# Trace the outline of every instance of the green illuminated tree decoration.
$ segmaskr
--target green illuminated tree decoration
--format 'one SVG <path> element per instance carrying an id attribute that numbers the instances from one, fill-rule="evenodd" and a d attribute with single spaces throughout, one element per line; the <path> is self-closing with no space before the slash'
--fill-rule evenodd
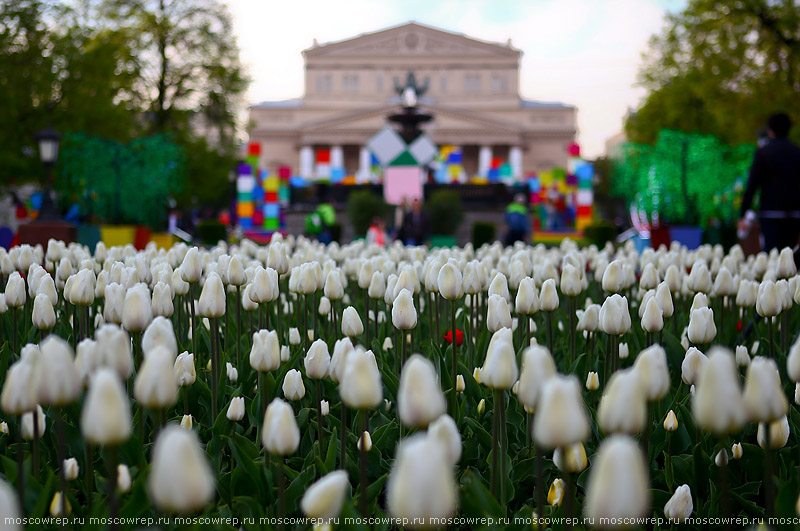
<path id="1" fill-rule="evenodd" d="M 64 198 L 72 204 L 77 202 L 83 214 L 106 223 L 146 225 L 156 229 L 163 228 L 167 215 L 169 198 L 180 191 L 184 176 L 184 155 L 181 147 L 161 135 L 137 139 L 126 145 L 80 134 L 70 134 L 65 136 L 59 162 L 59 174 L 56 185 Z"/>
<path id="2" fill-rule="evenodd" d="M 671 224 L 699 224 L 704 226 L 713 218 L 719 218 L 722 212 L 714 197 L 720 197 L 733 187 L 736 182 L 746 176 L 755 147 L 748 144 L 732 147 L 721 143 L 716 137 L 662 129 L 655 145 L 628 143 L 623 147 L 621 159 L 615 161 L 613 191 L 617 195 L 623 196 L 629 204 L 647 213 L 651 220 Z"/>

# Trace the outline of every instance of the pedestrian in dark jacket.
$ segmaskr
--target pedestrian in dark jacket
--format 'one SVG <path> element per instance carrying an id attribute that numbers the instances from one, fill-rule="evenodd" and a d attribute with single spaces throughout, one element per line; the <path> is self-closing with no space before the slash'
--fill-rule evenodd
<path id="1" fill-rule="evenodd" d="M 421 201 L 418 198 L 413 200 L 411 211 L 404 216 L 402 228 L 400 232 L 400 239 L 407 245 L 423 245 L 427 240 L 429 236 L 429 226 L 427 216 L 423 210 Z"/>
<path id="2" fill-rule="evenodd" d="M 764 250 L 768 251 L 774 248 L 795 247 L 800 236 L 800 148 L 787 138 L 792 124 L 788 115 L 781 113 L 770 116 L 768 123 L 768 131 L 769 141 L 755 153 L 741 207 L 740 232 L 746 232 L 749 227 L 749 219 L 755 216 L 751 211 L 755 193 L 760 189 L 760 201 L 758 217 L 764 241 Z"/>

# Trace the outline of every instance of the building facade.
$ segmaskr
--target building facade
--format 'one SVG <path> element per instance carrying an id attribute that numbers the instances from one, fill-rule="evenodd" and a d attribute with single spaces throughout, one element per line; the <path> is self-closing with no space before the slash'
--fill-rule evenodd
<path id="1" fill-rule="evenodd" d="M 509 164 L 515 179 L 532 172 L 567 166 L 567 145 L 575 141 L 577 108 L 568 104 L 532 101 L 521 98 L 519 90 L 521 51 L 511 45 L 486 42 L 415 23 L 407 24 L 328 44 L 316 44 L 303 52 L 305 64 L 305 94 L 299 99 L 258 103 L 249 108 L 249 142 L 260 144 L 260 166 L 270 169 L 283 165 L 291 165 L 294 173 L 309 179 L 319 177 L 314 153 L 324 149 L 329 157 L 329 165 L 342 167 L 359 181 L 369 180 L 371 156 L 364 146 L 368 139 L 386 125 L 386 116 L 399 107 L 400 100 L 395 90 L 396 84 L 404 84 L 408 73 L 413 71 L 419 84 L 428 85 L 419 105 L 435 116 L 423 129 L 439 145 L 456 146 L 461 149 L 464 172 L 469 176 L 485 174 L 494 161 L 501 160 Z"/>

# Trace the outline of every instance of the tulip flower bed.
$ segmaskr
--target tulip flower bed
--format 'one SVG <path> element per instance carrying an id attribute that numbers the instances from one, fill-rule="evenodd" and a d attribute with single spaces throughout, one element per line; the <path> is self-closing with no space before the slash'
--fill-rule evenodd
<path id="1" fill-rule="evenodd" d="M 198 529 L 587 528 L 745 527 L 762 521 L 787 529 L 796 527 L 800 488 L 800 417 L 791 402 L 800 404 L 800 345 L 797 336 L 800 284 L 790 250 L 744 258 L 740 248 L 660 249 L 637 254 L 633 247 L 579 248 L 567 240 L 558 248 L 522 246 L 430 250 L 420 247 L 325 246 L 290 236 L 262 248 L 250 242 L 201 250 L 180 244 L 165 250 L 68 246 L 52 240 L 45 249 L 22 246 L 0 253 L 3 293 L 0 299 L 0 475 L 0 517 L 8 529 L 49 527 Z"/>

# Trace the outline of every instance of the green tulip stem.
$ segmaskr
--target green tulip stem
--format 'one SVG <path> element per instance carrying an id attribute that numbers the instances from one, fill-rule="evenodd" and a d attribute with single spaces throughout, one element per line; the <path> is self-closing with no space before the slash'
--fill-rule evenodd
<path id="1" fill-rule="evenodd" d="M 20 416 L 18 428 L 16 430 L 17 442 L 16 447 L 17 469 L 18 500 L 24 514 L 25 489 L 24 458 L 23 441 L 21 432 L 22 422 L 22 416 Z"/>
<path id="2" fill-rule="evenodd" d="M 39 432 L 39 418 L 38 407 L 35 407 L 32 412 L 33 428 L 33 438 L 31 442 L 32 450 L 32 476 L 38 481 L 40 472 L 39 445 L 39 438 L 41 434 Z"/>
<path id="3" fill-rule="evenodd" d="M 774 360 L 775 359 L 774 346 L 774 325 L 772 316 L 766 318 L 768 329 L 768 336 L 769 346 L 770 358 Z"/>
<path id="4" fill-rule="evenodd" d="M 64 426 L 63 411 L 57 407 L 54 412 L 55 416 L 57 443 L 57 456 L 59 467 L 59 475 L 60 489 L 62 493 L 62 500 L 61 515 L 67 515 L 66 507 L 67 485 L 64 465 L 66 444 L 65 439 Z M 62 521 L 62 528 L 65 526 Z"/>
<path id="5" fill-rule="evenodd" d="M 94 486 L 93 485 L 94 474 L 93 467 L 93 451 L 92 446 L 87 444 L 85 447 L 85 458 L 86 464 L 85 468 L 86 476 L 87 506 L 87 514 L 91 516 L 92 508 L 92 503 Z M 141 442 L 140 447 L 143 455 L 144 444 Z"/>
<path id="6" fill-rule="evenodd" d="M 775 516 L 774 506 L 774 493 L 773 486 L 774 482 L 773 473 L 773 459 L 771 447 L 770 426 L 769 422 L 764 424 L 765 443 L 764 448 L 764 459 L 765 463 L 764 470 L 765 508 L 766 517 L 768 522 Z M 771 319 L 770 321 L 770 331 L 771 329 Z"/>
<path id="7" fill-rule="evenodd" d="M 549 352 L 554 356 L 553 345 L 553 322 L 552 324 L 553 317 L 551 311 L 545 311 L 546 318 L 547 332 L 547 339 Z"/>
<path id="8" fill-rule="evenodd" d="M 12 319 L 12 342 L 14 354 L 19 357 L 20 355 L 19 350 L 18 313 L 18 309 L 12 307 L 11 311 Z M 73 338 L 73 347 L 74 349 L 75 343 Z M 74 331 L 73 336 L 74 338 Z"/>
<path id="9" fill-rule="evenodd" d="M 526 314 L 521 316 L 521 319 L 523 323 L 525 334 L 525 342 L 523 345 L 522 349 L 523 353 L 527 348 L 529 348 L 531 343 L 530 338 L 530 316 Z"/>
<path id="10" fill-rule="evenodd" d="M 183 399 L 183 407 L 184 411 L 183 414 L 185 415 L 189 413 L 188 391 L 188 386 L 186 386 L 181 388 L 181 392 Z"/>
<path id="11" fill-rule="evenodd" d="M 505 450 L 506 446 L 505 423 L 505 407 L 504 390 L 500 389 L 494 389 L 493 426 L 493 434 L 492 483 L 495 496 L 499 498 L 500 506 L 505 506 Z"/>
<path id="12" fill-rule="evenodd" d="M 364 331 L 366 335 L 365 338 L 365 345 L 367 349 L 370 349 L 370 334 L 369 311 L 369 305 L 368 290 L 364 288 L 363 292 L 364 306 Z"/>
<path id="13" fill-rule="evenodd" d="M 347 428 L 347 408 L 343 402 L 341 404 L 341 423 L 340 446 L 340 468 L 344 470 L 346 461 L 346 450 Z"/>
<path id="14" fill-rule="evenodd" d="M 575 296 L 569 296 L 568 299 L 569 325 L 570 329 L 569 340 L 569 351 L 568 368 L 572 368 L 571 367 L 576 358 L 576 314 L 577 300 Z"/>
<path id="15" fill-rule="evenodd" d="M 564 472 L 565 490 L 563 497 L 563 505 L 566 518 L 565 522 L 567 531 L 571 531 L 573 528 L 574 506 L 574 492 L 575 488 L 571 472 Z"/>
<path id="16" fill-rule="evenodd" d="M 192 337 L 191 339 L 192 351 L 197 357 L 197 335 L 198 337 L 197 323 L 195 307 L 195 288 L 196 290 L 195 282 L 189 282 L 189 293 L 190 297 L 189 301 L 189 305 L 191 316 L 191 323 Z"/>
<path id="17" fill-rule="evenodd" d="M 318 333 L 318 317 L 317 294 L 316 289 L 312 294 L 312 304 L 311 308 L 312 318 L 312 328 L 314 331 L 314 338 L 315 340 L 319 338 L 321 334 Z"/>
<path id="18" fill-rule="evenodd" d="M 278 529 L 282 530 L 285 527 L 283 522 L 286 513 L 285 504 L 285 487 L 284 464 L 284 456 L 278 456 L 277 478 L 278 494 L 278 514 L 279 518 L 278 523 Z"/>
<path id="19" fill-rule="evenodd" d="M 211 422 L 212 426 L 218 413 L 217 405 L 219 376 L 220 372 L 218 350 L 218 318 L 213 317 L 210 319 L 211 331 L 211 361 L 212 365 L 211 370 L 211 411 L 212 415 Z"/>
<path id="20" fill-rule="evenodd" d="M 536 512 L 539 531 L 543 530 L 544 511 L 545 499 L 545 488 L 543 464 L 543 455 L 539 448 L 534 447 L 534 451 L 536 475 L 535 481 L 536 499 Z M 531 425 L 533 425 L 534 417 L 532 413 L 531 418 Z"/>
<path id="21" fill-rule="evenodd" d="M 456 413 L 457 401 L 456 403 L 457 367 L 457 348 L 456 325 L 456 300 L 450 300 L 451 312 L 451 343 L 452 347 L 451 358 L 451 374 L 452 388 L 450 396 L 450 413 L 454 420 L 458 420 L 458 417 Z"/>
<path id="22" fill-rule="evenodd" d="M 727 458 L 725 464 L 719 468 L 720 509 L 720 515 L 724 518 L 729 517 L 730 507 L 729 480 L 728 475 L 728 465 Z M 727 456 L 727 437 L 722 437 L 719 442 L 720 450 L 725 451 Z"/>
<path id="23" fill-rule="evenodd" d="M 116 494 L 117 486 L 117 447 L 110 445 L 105 447 L 106 452 L 108 493 L 109 513 L 111 520 L 110 525 L 110 529 L 114 530 L 118 529 L 117 521 L 118 519 L 118 510 Z"/>
<path id="24" fill-rule="evenodd" d="M 361 417 L 361 432 L 358 437 L 363 440 L 359 450 L 359 510 L 363 517 L 367 517 L 367 467 L 367 450 L 363 441 L 364 433 L 368 431 L 368 410 L 365 409 L 360 411 Z"/>
<path id="25" fill-rule="evenodd" d="M 380 341 L 379 328 L 379 321 L 378 317 L 379 311 L 379 300 L 375 298 L 374 321 L 374 336 L 376 340 Z"/>
<path id="26" fill-rule="evenodd" d="M 320 389 L 321 385 L 321 381 L 318 379 L 314 380 L 315 388 L 315 397 L 317 408 L 317 438 L 319 445 L 319 452 L 321 461 L 323 457 L 323 422 L 321 400 L 321 393 Z"/>
<path id="27" fill-rule="evenodd" d="M 301 331 L 303 348 L 304 352 L 308 350 L 308 329 L 309 331 L 308 322 L 308 315 L 309 311 L 308 296 L 307 294 L 302 294 L 301 297 L 303 305 L 303 330 Z"/>
<path id="28" fill-rule="evenodd" d="M 436 333 L 437 341 L 441 341 L 440 318 L 439 319 L 440 312 L 440 301 L 441 297 L 439 296 L 438 292 L 434 292 L 433 295 L 435 302 L 435 311 Z"/>

